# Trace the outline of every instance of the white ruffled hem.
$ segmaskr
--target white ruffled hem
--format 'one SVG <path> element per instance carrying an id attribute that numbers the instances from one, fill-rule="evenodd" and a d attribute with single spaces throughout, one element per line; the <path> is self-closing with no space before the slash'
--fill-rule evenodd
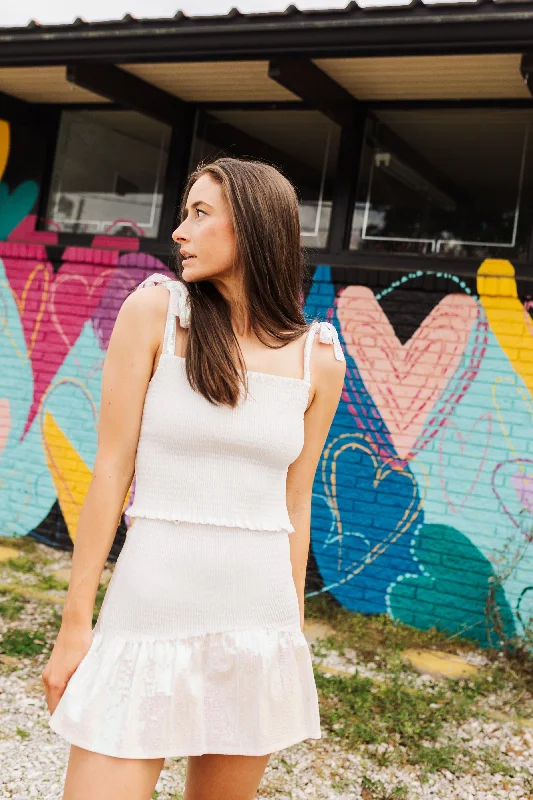
<path id="1" fill-rule="evenodd" d="M 88 750 L 111 756 L 130 758 L 153 758 L 198 755 L 206 753 L 262 755 L 279 750 L 308 738 L 321 739 L 318 700 L 309 647 L 301 630 L 242 630 L 218 632 L 170 639 L 143 638 L 138 640 L 99 634 L 96 627 L 91 647 L 75 672 L 49 721 L 50 728 L 71 743 Z"/>
<path id="2" fill-rule="evenodd" d="M 136 509 L 135 500 L 130 507 L 126 509 L 125 513 L 129 518 L 133 519 L 137 517 L 147 519 L 156 519 L 171 522 L 178 524 L 182 522 L 203 525 L 209 525 L 258 531 L 283 531 L 292 534 L 295 530 L 291 522 L 285 524 L 273 523 L 263 523 L 259 524 L 250 520 L 236 520 L 232 518 L 224 518 L 219 515 L 213 516 L 203 514 L 191 513 L 179 511 L 179 516 L 174 517 L 171 511 L 158 512 L 151 510 L 144 511 Z"/>

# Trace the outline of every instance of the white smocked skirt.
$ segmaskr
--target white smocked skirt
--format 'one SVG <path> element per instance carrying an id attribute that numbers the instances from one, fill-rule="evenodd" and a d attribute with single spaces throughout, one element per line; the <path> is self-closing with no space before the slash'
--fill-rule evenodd
<path id="1" fill-rule="evenodd" d="M 149 758 L 209 754 L 263 755 L 289 746 L 307 738 L 321 738 L 318 700 L 309 646 L 300 628 L 298 599 L 292 575 L 288 532 L 256 530 L 162 520 L 135 518 L 129 529 L 104 598 L 90 648 L 70 680 L 49 722 L 51 728 L 71 743 L 89 750 L 116 757 Z"/>

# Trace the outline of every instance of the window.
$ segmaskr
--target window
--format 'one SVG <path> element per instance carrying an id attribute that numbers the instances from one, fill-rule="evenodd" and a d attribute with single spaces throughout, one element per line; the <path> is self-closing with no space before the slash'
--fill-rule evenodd
<path id="1" fill-rule="evenodd" d="M 293 182 L 300 196 L 300 217 L 302 236 L 302 244 L 306 247 L 325 248 L 330 222 L 332 193 L 340 135 L 340 128 L 317 111 L 292 109 L 288 110 L 237 110 L 213 111 L 207 116 L 201 116 L 193 148 L 190 166 L 191 172 L 200 161 L 210 160 L 222 155 L 230 155 L 255 158 L 274 164 Z"/>
<path id="2" fill-rule="evenodd" d="M 157 236 L 163 197 L 164 176 L 166 169 L 171 128 L 134 111 L 114 111 L 86 110 L 63 112 L 61 121 L 44 228 L 61 232 L 132 236 L 153 238 Z"/>
<path id="3" fill-rule="evenodd" d="M 370 252 L 427 254 L 456 257 L 528 259 L 529 234 L 533 220 L 531 196 L 533 137 L 528 136 L 533 114 L 530 110 L 490 109 L 379 111 L 376 120 L 369 122 L 351 234 L 350 248 Z"/>

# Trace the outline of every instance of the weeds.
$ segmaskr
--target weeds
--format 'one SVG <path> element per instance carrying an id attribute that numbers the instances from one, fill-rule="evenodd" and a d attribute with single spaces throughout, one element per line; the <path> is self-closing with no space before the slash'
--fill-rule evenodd
<path id="1" fill-rule="evenodd" d="M 20 557 L 8 559 L 6 563 L 8 567 L 18 572 L 25 573 L 34 573 L 36 570 L 36 565 L 34 560 L 28 557 L 20 556 Z"/>
<path id="2" fill-rule="evenodd" d="M 480 749 L 479 756 L 488 768 L 491 774 L 499 774 L 508 777 L 514 777 L 517 772 L 501 759 L 501 754 L 498 749 L 485 747 Z"/>
<path id="3" fill-rule="evenodd" d="M 376 656 L 386 659 L 390 654 L 399 653 L 404 649 L 417 647 L 434 648 L 454 653 L 478 651 L 479 647 L 476 641 L 464 637 L 460 640 L 449 642 L 449 634 L 434 627 L 424 630 L 417 629 L 392 618 L 386 614 L 366 614 L 350 611 L 342 606 L 329 595 L 317 595 L 305 599 L 306 619 L 315 619 L 329 623 L 335 629 L 334 646 L 342 656 L 345 647 L 356 649 L 359 661 L 376 663 Z"/>
<path id="4" fill-rule="evenodd" d="M 24 609 L 24 604 L 23 597 L 17 593 L 13 592 L 8 592 L 0 591 L 0 617 L 11 621 L 17 619 Z"/>
<path id="5" fill-rule="evenodd" d="M 57 635 L 59 631 L 62 624 L 62 614 L 55 609 L 52 609 L 51 616 L 48 625 L 49 629 Z"/>
<path id="6" fill-rule="evenodd" d="M 522 633 L 509 637 L 505 631 L 496 597 L 498 592 L 515 572 L 530 551 L 533 540 L 533 532 L 522 530 L 523 538 L 516 545 L 516 533 L 507 539 L 500 550 L 496 550 L 489 558 L 493 566 L 493 574 L 490 578 L 485 607 L 486 626 L 491 644 L 487 654 L 494 660 L 503 654 L 507 682 L 518 694 L 512 706 L 518 706 L 524 695 L 528 695 L 530 700 L 533 693 L 533 618 L 524 622 L 520 614 L 520 603 L 527 590 L 524 590 L 517 604 L 516 616 L 523 629 Z M 490 635 L 491 624 L 496 635 L 496 641 L 492 642 Z"/>
<path id="7" fill-rule="evenodd" d="M 68 589 L 68 583 L 58 580 L 51 575 L 39 574 L 35 587 L 41 590 L 48 591 L 56 590 L 57 591 L 64 591 Z"/>
<path id="8" fill-rule="evenodd" d="M 408 796 L 408 786 L 400 785 L 390 790 L 386 789 L 380 781 L 374 781 L 363 775 L 361 795 L 362 800 L 407 800 Z"/>
<path id="9" fill-rule="evenodd" d="M 0 653 L 13 657 L 30 657 L 42 653 L 46 646 L 46 641 L 41 632 L 11 629 L 4 633 L 0 641 Z"/>
<path id="10" fill-rule="evenodd" d="M 37 551 L 37 545 L 35 540 L 31 537 L 27 535 L 14 535 L 10 537 L 6 536 L 0 536 L 0 545 L 7 547 L 11 547 L 23 552 L 27 555 L 35 554 Z"/>
<path id="11" fill-rule="evenodd" d="M 479 707 L 479 701 L 505 686 L 506 668 L 489 666 L 467 680 L 442 679 L 441 683 L 421 688 L 405 685 L 405 666 L 397 666 L 384 680 L 377 680 L 360 676 L 358 672 L 350 676 L 333 675 L 329 678 L 321 671 L 315 670 L 315 678 L 320 697 L 321 722 L 331 735 L 342 740 L 345 747 L 351 750 L 363 747 L 379 767 L 412 765 L 420 768 L 419 781 L 425 782 L 427 775 L 444 769 L 456 775 L 473 770 L 475 761 L 486 759 L 490 769 L 503 775 L 514 775 L 512 768 L 502 759 L 501 754 L 485 750 L 474 757 L 464 744 L 453 736 L 454 729 L 473 717 L 484 714 Z M 453 739 L 448 740 L 451 731 Z"/>
<path id="12" fill-rule="evenodd" d="M 100 584 L 97 591 L 96 595 L 92 621 L 93 626 L 96 624 L 99 614 L 106 592 L 107 586 L 103 584 Z"/>
<path id="13" fill-rule="evenodd" d="M 447 723 L 459 724 L 470 717 L 479 686 L 455 694 L 447 683 L 432 690 L 406 688 L 398 674 L 393 675 L 392 682 L 376 681 L 359 675 L 326 677 L 322 672 L 316 671 L 315 678 L 321 697 L 321 720 L 334 736 L 343 739 L 347 747 L 351 749 L 362 745 L 385 746 L 376 748 L 375 760 L 383 766 L 400 762 L 418 765 L 429 772 L 444 768 L 456 773 L 460 768 L 457 763 L 457 748 L 453 746 L 436 748 L 429 743 L 437 741 Z"/>

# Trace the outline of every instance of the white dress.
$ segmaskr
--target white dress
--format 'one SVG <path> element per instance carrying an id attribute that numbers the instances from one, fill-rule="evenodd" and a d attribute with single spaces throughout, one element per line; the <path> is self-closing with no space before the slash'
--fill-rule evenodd
<path id="1" fill-rule="evenodd" d="M 91 751 L 118 757 L 149 758 L 210 754 L 264 755 L 309 738 L 321 738 L 318 701 L 310 651 L 300 625 L 298 599 L 292 575 L 289 536 L 294 531 L 286 506 L 286 474 L 303 447 L 303 418 L 310 386 L 309 366 L 312 338 L 318 330 L 321 341 L 333 344 L 336 358 L 344 358 L 335 328 L 329 322 L 312 322 L 304 348 L 304 378 L 295 378 L 248 371 L 249 393 L 236 409 L 213 405 L 188 385 L 183 358 L 175 355 L 176 316 L 184 328 L 189 324 L 188 292 L 185 284 L 155 273 L 137 288 L 162 283 L 169 289 L 170 299 L 161 358 L 147 389 L 135 465 L 135 497 L 128 514 L 133 518 L 101 608 L 90 649 L 73 674 L 48 724 L 69 742 Z"/>

